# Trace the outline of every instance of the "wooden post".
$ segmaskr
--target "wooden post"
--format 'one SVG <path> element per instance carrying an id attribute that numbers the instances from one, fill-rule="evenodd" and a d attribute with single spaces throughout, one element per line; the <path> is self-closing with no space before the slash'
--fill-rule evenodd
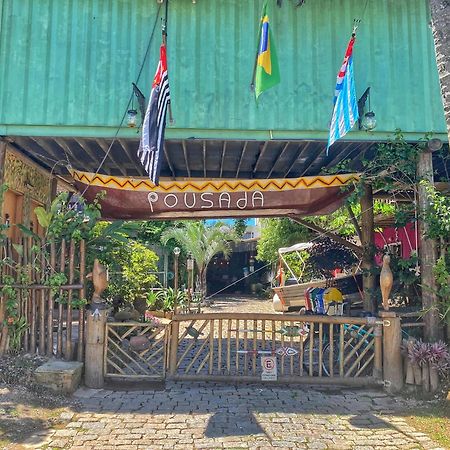
<path id="1" fill-rule="evenodd" d="M 373 201 L 373 197 L 372 186 L 368 184 L 364 184 L 363 189 L 363 195 L 360 201 L 361 209 L 361 229 L 363 253 L 361 266 L 364 272 L 363 275 L 363 291 L 364 293 L 363 306 L 365 310 L 373 312 L 376 310 L 376 300 L 374 295 L 375 283 L 375 276 L 373 272 L 375 267 L 374 260 L 374 251 L 375 247 L 374 242 L 374 224 Z"/>
<path id="2" fill-rule="evenodd" d="M 443 338 L 443 330 L 438 308 L 438 299 L 436 293 L 437 288 L 433 270 L 437 260 L 437 246 L 435 240 L 427 238 L 429 227 L 427 223 L 422 219 L 429 206 L 429 199 L 426 191 L 426 187 L 419 182 L 424 180 L 433 185 L 434 182 L 433 175 L 432 153 L 429 149 L 425 149 L 419 153 L 417 169 L 418 189 L 419 231 L 419 248 L 421 268 L 422 304 L 425 313 L 423 317 L 425 326 L 424 329 L 425 341 L 434 342 Z"/>
<path id="3" fill-rule="evenodd" d="M 384 322 L 383 329 L 383 378 L 386 383 L 387 381 L 386 389 L 391 393 L 399 392 L 403 387 L 404 383 L 403 368 L 403 364 L 401 352 L 401 340 L 402 342 L 400 319 L 394 312 L 388 311 L 381 311 L 379 315 Z"/>
<path id="4" fill-rule="evenodd" d="M 86 330 L 85 366 L 85 385 L 90 388 L 102 388 L 104 385 L 104 359 L 106 327 L 107 311 L 104 309 L 97 309 L 93 311 L 88 311 L 87 317 Z M 78 345 L 82 345 L 81 341 Z"/>
<path id="5" fill-rule="evenodd" d="M 172 321 L 170 325 L 171 329 L 170 338 L 170 343 L 169 352 L 170 350 L 169 359 L 169 376 L 175 376 L 177 369 L 177 359 L 178 347 L 179 325 L 179 321 Z"/>
<path id="6" fill-rule="evenodd" d="M 374 378 L 378 379 L 382 379 L 383 373 L 383 336 L 383 330 L 382 325 L 377 324 L 374 329 L 374 338 L 375 342 L 374 353 L 374 367 L 373 374 Z"/>

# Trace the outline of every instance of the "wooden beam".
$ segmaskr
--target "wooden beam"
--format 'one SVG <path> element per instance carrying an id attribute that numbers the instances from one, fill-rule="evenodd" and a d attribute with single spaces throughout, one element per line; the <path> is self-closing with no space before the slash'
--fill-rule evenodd
<path id="1" fill-rule="evenodd" d="M 73 164 L 71 163 L 77 161 L 71 149 L 65 141 L 61 138 L 54 137 L 56 138 L 53 138 L 55 143 L 62 149 L 64 155 L 65 155 L 67 162 L 71 165 Z M 69 158 L 69 154 L 72 159 L 71 161 Z"/>
<path id="2" fill-rule="evenodd" d="M 239 176 L 239 173 L 241 169 L 242 163 L 244 159 L 244 156 L 246 152 L 248 144 L 248 141 L 245 141 L 244 144 L 239 161 L 238 166 L 236 173 L 236 178 L 240 177 Z"/>
<path id="3" fill-rule="evenodd" d="M 268 145 L 270 141 L 265 141 L 258 156 L 253 169 L 253 173 L 254 175 L 257 171 L 261 160 L 265 153 L 266 153 Z"/>
<path id="4" fill-rule="evenodd" d="M 190 177 L 191 179 L 191 171 L 189 165 L 187 153 L 186 142 L 185 140 L 182 140 L 182 146 L 184 158 L 185 163 L 189 179 Z"/>
<path id="5" fill-rule="evenodd" d="M 439 301 L 436 294 L 437 288 L 433 269 L 436 264 L 437 258 L 437 242 L 433 239 L 427 238 L 429 231 L 429 226 L 426 221 L 419 219 L 419 242 L 421 269 L 422 304 L 424 312 L 423 316 L 425 325 L 424 332 L 426 341 L 434 342 L 443 339 L 443 329 L 439 314 Z M 418 195 L 419 218 L 424 217 L 430 206 L 430 199 L 425 189 L 428 187 L 419 182 L 423 180 L 432 185 L 434 181 L 433 176 L 432 151 L 425 149 L 419 153 L 417 165 Z"/>
<path id="6" fill-rule="evenodd" d="M 323 148 L 315 158 L 311 160 L 307 166 L 303 170 L 300 176 L 302 177 L 305 176 L 309 169 L 316 164 L 319 160 L 324 159 L 321 157 L 325 154 L 327 146 L 325 145 Z"/>
<path id="7" fill-rule="evenodd" d="M 287 141 L 283 147 L 281 151 L 274 162 L 272 168 L 269 173 L 267 177 L 269 179 L 271 178 L 272 174 L 274 171 L 275 167 L 279 160 L 283 157 L 286 152 L 288 147 L 291 142 L 289 141 Z"/>
<path id="8" fill-rule="evenodd" d="M 4 171 L 6 155 L 7 141 L 2 138 L 0 138 L 0 185 L 3 184 L 4 176 Z"/>
<path id="9" fill-rule="evenodd" d="M 34 144 L 40 148 L 45 152 L 53 156 L 55 160 L 55 163 L 62 161 L 67 162 L 66 158 L 62 158 L 60 157 L 64 155 L 58 155 L 48 142 L 46 142 L 42 137 L 38 142 L 35 138 L 31 137 L 28 137 Z"/>
<path id="10" fill-rule="evenodd" d="M 332 232 L 328 231 L 321 227 L 295 216 L 289 216 L 292 220 L 299 224 L 304 226 L 315 232 L 326 236 L 332 239 L 336 242 L 348 248 L 360 257 L 363 253 L 363 249 L 361 247 L 346 240 Z"/>
<path id="11" fill-rule="evenodd" d="M 99 162 L 98 158 L 93 151 L 87 141 L 81 141 L 79 138 L 73 137 L 74 140 L 81 149 L 90 157 L 93 162 L 93 167 L 94 171 L 98 168 L 95 166 L 98 166 Z"/>
<path id="12" fill-rule="evenodd" d="M 304 155 L 311 144 L 311 141 L 308 141 L 303 148 L 300 145 L 297 151 L 297 155 L 293 160 L 285 174 L 284 177 L 287 177 L 296 163 L 299 158 Z"/>
<path id="13" fill-rule="evenodd" d="M 122 139 L 118 139 L 118 141 L 128 158 L 132 164 L 136 169 L 140 176 L 142 176 L 142 177 L 146 175 L 143 168 L 142 164 L 134 158 L 128 146 L 128 142 Z"/>
<path id="14" fill-rule="evenodd" d="M 226 152 L 227 141 L 225 141 L 223 142 L 221 158 L 220 169 L 220 173 L 219 177 L 222 178 L 223 170 L 224 161 Z"/>
<path id="15" fill-rule="evenodd" d="M 374 293 L 375 287 L 375 273 L 374 275 L 375 263 L 374 258 L 375 254 L 374 231 L 373 195 L 372 186 L 368 184 L 363 184 L 363 195 L 360 200 L 361 210 L 361 234 L 362 236 L 361 243 L 364 250 L 362 257 L 363 281 L 363 293 L 364 291 L 363 305 L 365 310 L 375 312 L 376 310 L 376 301 Z"/>
<path id="16" fill-rule="evenodd" d="M 332 159 L 325 167 L 325 169 L 329 169 L 329 168 L 333 167 L 344 160 L 351 154 L 356 151 L 362 146 L 366 143 L 363 142 L 353 148 L 351 147 L 355 144 L 353 143 L 348 143 L 343 150 Z M 350 148 L 350 151 L 346 154 L 345 154 L 347 150 L 349 150 Z"/>
<path id="17" fill-rule="evenodd" d="M 206 150 L 207 152 L 206 145 L 206 140 L 203 140 L 202 148 L 203 158 L 203 167 L 204 177 L 206 180 L 207 176 L 206 159 Z"/>
<path id="18" fill-rule="evenodd" d="M 124 176 L 126 176 L 126 172 L 122 165 L 117 161 L 116 160 L 112 154 L 112 146 L 114 142 L 113 140 L 108 146 L 106 142 L 100 139 L 95 139 L 95 141 L 103 151 L 106 154 L 104 155 L 108 154 L 108 157 L 114 164 L 123 175 Z M 98 167 L 95 169 L 98 170 Z"/>
<path id="19" fill-rule="evenodd" d="M 167 148 L 165 141 L 163 144 L 163 150 L 169 167 L 172 174 L 172 178 L 174 179 L 176 178 L 175 173 L 175 171 L 170 159 Z"/>

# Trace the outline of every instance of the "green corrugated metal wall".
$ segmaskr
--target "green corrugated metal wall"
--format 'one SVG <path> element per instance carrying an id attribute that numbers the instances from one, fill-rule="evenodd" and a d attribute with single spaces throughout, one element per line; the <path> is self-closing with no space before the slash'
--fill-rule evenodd
<path id="1" fill-rule="evenodd" d="M 285 0 L 282 8 L 274 7 L 271 19 L 281 67 L 282 83 L 263 95 L 257 107 L 249 89 L 255 51 L 258 18 L 262 1 L 248 0 L 198 0 L 194 6 L 190 0 L 170 0 L 168 51 L 174 120 L 167 136 L 188 137 L 256 137 L 259 130 L 273 130 L 273 136 L 297 138 L 324 137 L 330 116 L 335 80 L 351 30 L 353 18 L 361 15 L 364 3 L 360 0 L 308 0 L 303 7 L 295 8 L 293 2 Z M 143 58 L 159 5 L 155 0 L 0 0 L 1 22 L 0 59 L 0 134 L 27 134 L 112 135 L 125 109 L 131 88 Z M 354 54 L 356 83 L 359 96 L 369 84 L 372 90 L 372 107 L 378 118 L 377 132 L 370 138 L 380 138 L 397 128 L 413 133 L 445 132 L 445 126 L 426 0 L 371 0 L 358 33 Z M 139 84 L 147 96 L 155 68 L 160 40 L 159 25 Z M 353 131 L 352 137 L 365 139 L 366 133 Z"/>

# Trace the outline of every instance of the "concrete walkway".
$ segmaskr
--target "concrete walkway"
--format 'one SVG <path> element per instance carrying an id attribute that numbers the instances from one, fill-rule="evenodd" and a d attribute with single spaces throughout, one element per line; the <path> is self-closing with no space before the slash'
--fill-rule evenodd
<path id="1" fill-rule="evenodd" d="M 49 435 L 27 442 L 33 448 L 65 448 L 74 450 L 107 449 L 137 450 L 142 449 L 257 449 L 262 450 L 274 448 L 293 449 L 436 449 L 440 447 L 426 436 L 407 425 L 402 416 L 412 409 L 420 410 L 420 404 L 396 399 L 388 396 L 381 391 L 371 390 L 313 388 L 304 386 L 228 385 L 209 383 L 167 383 L 164 391 L 132 391 L 122 392 L 103 390 L 80 389 L 75 394 L 82 405 L 64 429 L 53 431 Z"/>

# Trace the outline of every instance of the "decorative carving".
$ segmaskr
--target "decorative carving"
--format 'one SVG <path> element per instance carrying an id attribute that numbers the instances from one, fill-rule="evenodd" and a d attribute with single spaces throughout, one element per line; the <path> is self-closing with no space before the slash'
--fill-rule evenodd
<path id="1" fill-rule="evenodd" d="M 4 177 L 4 183 L 6 183 L 10 189 L 23 194 L 42 204 L 47 204 L 50 198 L 51 182 L 51 176 L 40 170 L 36 167 L 8 151 L 6 155 Z"/>
<path id="2" fill-rule="evenodd" d="M 389 297 L 393 284 L 393 276 L 392 272 L 390 268 L 390 255 L 384 255 L 383 260 L 383 264 L 382 269 L 380 275 L 380 285 L 382 296 L 382 303 L 384 311 L 389 309 Z"/>
<path id="3" fill-rule="evenodd" d="M 98 259 L 95 259 L 94 262 L 93 271 L 86 276 L 86 278 L 91 279 L 94 285 L 94 292 L 92 298 L 92 306 L 97 307 L 104 302 L 101 298 L 101 296 L 104 291 L 108 286 L 107 273 L 105 267 L 100 263 Z"/>

